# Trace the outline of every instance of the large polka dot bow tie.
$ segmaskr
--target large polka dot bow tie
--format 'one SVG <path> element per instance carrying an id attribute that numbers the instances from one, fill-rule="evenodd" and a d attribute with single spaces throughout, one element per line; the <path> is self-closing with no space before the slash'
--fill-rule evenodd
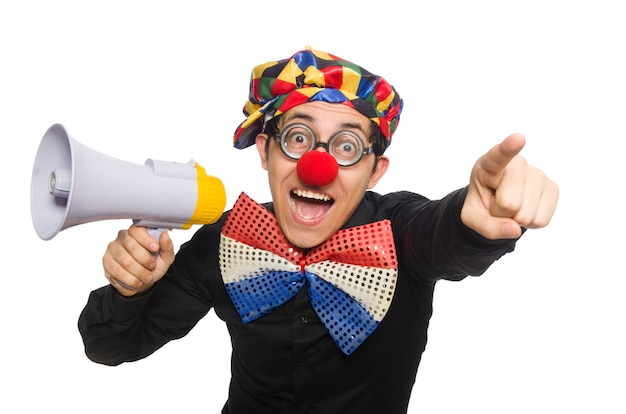
<path id="1" fill-rule="evenodd" d="M 322 323 L 342 351 L 349 355 L 374 331 L 389 309 L 395 290 L 397 274 L 397 260 L 390 222 L 385 220 L 341 230 L 324 243 L 308 252 L 291 244 L 282 233 L 273 214 L 242 193 L 232 209 L 222 230 L 220 245 L 220 268 L 227 291 L 245 324 L 269 313 L 291 299 L 306 284 L 311 303 Z"/>

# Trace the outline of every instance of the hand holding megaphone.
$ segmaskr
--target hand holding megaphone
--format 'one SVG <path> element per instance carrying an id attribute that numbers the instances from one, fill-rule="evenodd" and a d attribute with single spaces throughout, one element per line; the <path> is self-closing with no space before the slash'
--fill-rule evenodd
<path id="1" fill-rule="evenodd" d="M 31 181 L 31 216 L 37 235 L 44 240 L 50 240 L 61 231 L 70 227 L 90 222 L 111 219 L 132 219 L 134 224 L 129 231 L 120 232 L 116 241 L 128 236 L 141 242 L 146 234 L 132 229 L 136 226 L 145 227 L 157 242 L 162 232 L 169 229 L 188 229 L 194 224 L 209 224 L 218 220 L 222 215 L 226 202 L 225 190 L 221 181 L 215 177 L 207 175 L 204 169 L 193 160 L 187 163 L 179 163 L 148 159 L 142 166 L 110 157 L 90 149 L 69 136 L 65 128 L 58 123 L 49 128 L 42 139 L 36 155 Z M 168 248 L 159 258 L 153 249 L 151 258 L 135 258 L 137 264 L 157 262 L 162 268 L 173 262 L 173 249 L 169 237 L 165 238 Z M 113 284 L 128 290 L 135 290 L 133 286 L 120 280 L 120 276 L 107 275 Z M 105 262 L 105 273 L 116 272 L 114 264 L 108 267 Z M 120 247 L 133 241 L 129 239 L 118 243 Z M 109 245 L 104 262 L 115 242 Z M 143 239 L 143 245 L 154 242 Z M 136 273 L 143 273 L 136 268 Z"/>
<path id="2" fill-rule="evenodd" d="M 164 275 L 173 262 L 175 257 L 173 244 L 167 232 L 163 232 L 157 242 L 143 227 L 132 225 L 126 230 L 119 231 L 115 240 L 109 243 L 102 259 L 105 276 L 117 291 L 126 296 L 130 296 L 148 289 Z"/>

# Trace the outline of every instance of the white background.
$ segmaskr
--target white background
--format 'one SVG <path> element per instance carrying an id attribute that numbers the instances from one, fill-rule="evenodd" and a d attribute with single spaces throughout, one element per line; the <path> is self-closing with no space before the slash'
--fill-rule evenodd
<path id="1" fill-rule="evenodd" d="M 145 360 L 113 368 L 91 363 L 84 355 L 76 321 L 90 291 L 105 283 L 100 257 L 118 230 L 131 224 L 125 221 L 96 222 L 65 230 L 51 241 L 40 241 L 31 223 L 29 194 L 32 165 L 42 135 L 52 123 L 63 123 L 75 139 L 102 153 L 141 165 L 148 158 L 187 162 L 191 157 L 224 181 L 230 207 L 241 190 L 262 202 L 270 197 L 255 149 L 241 151 L 231 148 L 232 132 L 243 119 L 241 109 L 247 96 L 250 70 L 257 64 L 287 57 L 308 45 L 351 60 L 388 79 L 406 101 L 401 123 L 389 152 L 393 164 L 377 190 L 382 193 L 403 188 L 436 199 L 465 184 L 475 159 L 512 132 L 523 132 L 529 141 L 522 154 L 560 184 L 561 200 L 551 226 L 525 234 L 514 253 L 497 262 L 483 277 L 438 284 L 428 343 L 412 395 L 409 413 L 626 413 L 626 281 L 624 253 L 624 140 L 626 133 L 626 30 L 619 2 L 601 1 L 349 1 L 111 1 L 104 2 L 4 0 L 0 5 L 0 119 L 3 229 L 0 252 L 4 269 L 0 293 L 0 413 L 72 412 L 217 413 L 225 401 L 229 377 L 229 342 L 226 330 L 212 312 L 184 339 L 172 343 Z M 172 236 L 180 245 L 193 231 L 174 230 Z"/>

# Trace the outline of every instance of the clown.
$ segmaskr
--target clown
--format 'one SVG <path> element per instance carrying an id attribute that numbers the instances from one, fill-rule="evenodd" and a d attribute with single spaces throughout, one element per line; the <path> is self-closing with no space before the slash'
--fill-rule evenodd
<path id="1" fill-rule="evenodd" d="M 249 99 L 244 107 L 245 121 L 234 131 L 235 148 L 256 147 L 262 167 L 267 172 L 272 201 L 260 205 L 243 193 L 232 208 L 215 224 L 203 226 L 176 254 L 167 232 L 156 241 L 142 228 L 131 226 L 110 243 L 102 260 L 109 284 L 92 292 L 78 322 L 88 358 L 111 366 L 144 358 L 171 340 L 183 337 L 212 309 L 228 328 L 232 343 L 230 391 L 222 413 L 405 413 L 426 340 L 435 284 L 441 279 L 456 280 L 484 273 L 493 262 L 512 250 L 524 230 L 548 225 L 558 201 L 558 186 L 519 155 L 526 141 L 520 133 L 510 136 L 476 160 L 468 185 L 435 202 L 408 191 L 381 195 L 372 190 L 386 172 L 390 161 L 384 154 L 398 125 L 403 103 L 396 90 L 381 77 L 339 57 L 307 48 L 289 57 L 253 68 Z"/>

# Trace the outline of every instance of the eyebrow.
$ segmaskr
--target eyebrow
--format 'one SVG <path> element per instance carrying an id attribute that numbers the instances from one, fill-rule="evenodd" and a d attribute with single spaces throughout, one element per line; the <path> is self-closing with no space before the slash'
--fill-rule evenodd
<path id="1" fill-rule="evenodd" d="M 302 120 L 307 121 L 314 124 L 317 119 L 307 114 L 302 112 L 294 112 L 286 121 L 298 120 Z M 340 124 L 340 129 L 355 129 L 360 131 L 367 135 L 367 131 L 363 129 L 362 125 L 358 123 L 349 122 L 345 122 Z"/>

